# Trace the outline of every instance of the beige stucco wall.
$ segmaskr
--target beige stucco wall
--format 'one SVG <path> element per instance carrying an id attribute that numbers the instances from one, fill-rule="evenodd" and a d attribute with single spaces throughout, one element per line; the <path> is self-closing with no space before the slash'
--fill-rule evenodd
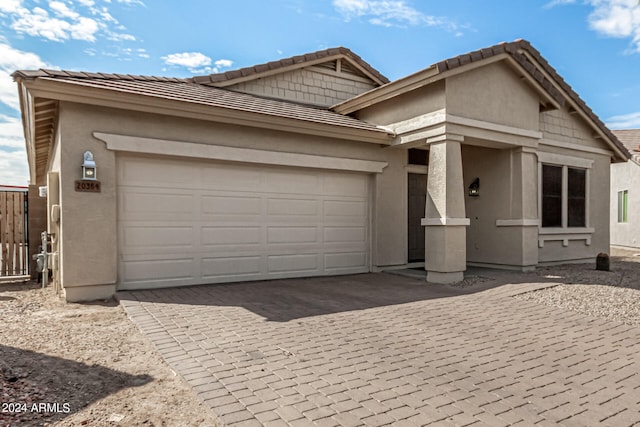
<path id="1" fill-rule="evenodd" d="M 447 113 L 472 119 L 486 121 L 525 129 L 538 130 L 539 126 L 539 96 L 525 83 L 502 61 L 477 68 L 464 73 L 448 77 L 446 83 L 446 103 Z"/>
<path id="2" fill-rule="evenodd" d="M 511 218 L 511 182 L 509 178 L 511 174 L 511 150 L 500 150 L 470 146 L 463 146 L 462 150 L 465 193 L 466 216 L 471 220 L 467 232 L 467 262 L 509 265 L 520 265 L 521 252 L 518 248 L 519 240 L 516 234 L 521 231 L 513 227 L 500 227 L 496 226 L 496 220 Z M 475 178 L 480 178 L 480 195 L 476 197 L 468 196 L 467 188 Z"/>
<path id="3" fill-rule="evenodd" d="M 92 136 L 93 131 L 134 136 L 278 151 L 384 161 L 389 163 L 382 174 L 375 174 L 373 203 L 374 221 L 372 241 L 376 245 L 372 250 L 375 267 L 406 263 L 406 210 L 402 208 L 406 194 L 399 194 L 397 189 L 406 184 L 406 151 L 389 151 L 375 144 L 340 140 L 209 122 L 61 102 L 60 107 L 60 188 L 62 212 L 61 229 L 61 280 L 67 291 L 67 298 L 92 299 L 110 293 L 117 280 L 116 186 L 116 153 L 106 149 L 105 144 Z M 87 150 L 92 151 L 97 165 L 97 176 L 102 186 L 102 193 L 75 192 L 74 181 L 81 178 L 82 154 Z"/>
<path id="4" fill-rule="evenodd" d="M 609 252 L 610 236 L 610 205 L 604 201 L 610 200 L 610 174 L 611 160 L 610 155 L 605 153 L 612 149 L 600 139 L 593 138 L 594 130 L 579 114 L 570 112 L 568 104 L 563 109 L 547 111 L 540 113 L 540 129 L 543 134 L 542 142 L 551 141 L 555 143 L 565 143 L 583 147 L 592 151 L 601 151 L 602 154 L 585 151 L 577 151 L 569 148 L 541 145 L 539 151 L 593 160 L 592 166 L 589 170 L 589 204 L 590 208 L 588 214 L 589 221 L 587 227 L 596 229 L 591 238 L 591 244 L 587 245 L 584 240 L 568 240 L 568 246 L 563 246 L 562 241 L 544 241 L 544 247 L 539 249 L 539 256 L 540 262 L 550 262 L 593 259 L 600 252 Z"/>
<path id="5" fill-rule="evenodd" d="M 611 184 L 610 207 L 611 216 L 610 220 L 611 228 L 611 244 L 620 246 L 640 248 L 640 221 L 638 217 L 640 210 L 640 165 L 631 160 L 625 163 L 620 163 L 611 165 Z M 618 223 L 618 191 L 628 190 L 627 223 Z"/>
<path id="6" fill-rule="evenodd" d="M 568 240 L 568 246 L 563 246 L 562 241 L 544 241 L 544 247 L 539 248 L 539 259 L 541 263 L 551 262 L 595 259 L 596 255 L 601 252 L 609 253 L 610 231 L 610 225 L 609 221 L 610 213 L 609 209 L 610 191 L 610 158 L 606 155 L 584 152 L 577 152 L 573 150 L 545 146 L 539 151 L 592 160 L 594 161 L 589 171 L 588 181 L 589 189 L 588 195 L 589 201 L 588 222 L 587 227 L 595 230 L 591 237 L 591 244 L 587 245 L 585 240 Z"/>
<path id="7" fill-rule="evenodd" d="M 317 67 L 310 67 L 253 80 L 229 86 L 232 90 L 310 104 L 325 106 L 330 106 L 358 95 L 376 87 L 372 82 L 360 77 L 354 76 L 348 73 L 340 73 L 329 71 L 324 72 Z"/>
<path id="8" fill-rule="evenodd" d="M 440 81 L 428 86 L 417 89 L 378 103 L 372 106 L 363 109 L 355 113 L 355 116 L 361 120 L 380 125 L 388 125 L 424 114 L 445 108 L 445 85 L 444 81 Z"/>

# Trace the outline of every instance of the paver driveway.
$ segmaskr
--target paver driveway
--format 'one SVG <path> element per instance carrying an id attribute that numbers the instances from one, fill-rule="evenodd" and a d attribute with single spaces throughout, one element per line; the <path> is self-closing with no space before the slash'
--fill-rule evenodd
<path id="1" fill-rule="evenodd" d="M 318 426 L 441 425 L 596 425 L 629 426 L 640 423 L 640 329 L 512 298 L 515 294 L 546 286 L 540 283 L 516 284 L 505 274 L 500 285 L 460 288 L 425 284 L 422 280 L 387 274 L 366 274 L 341 277 L 285 280 L 147 291 L 121 292 L 118 297 L 132 319 L 151 340 L 173 369 L 183 376 L 215 414 L 227 425 Z"/>

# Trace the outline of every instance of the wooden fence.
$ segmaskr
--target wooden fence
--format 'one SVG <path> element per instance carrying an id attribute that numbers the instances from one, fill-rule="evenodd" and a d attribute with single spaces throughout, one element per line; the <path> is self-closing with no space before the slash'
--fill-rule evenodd
<path id="1" fill-rule="evenodd" d="M 29 259 L 27 225 L 27 192 L 23 191 L 0 191 L 0 277 L 5 276 L 19 276 L 28 274 Z"/>

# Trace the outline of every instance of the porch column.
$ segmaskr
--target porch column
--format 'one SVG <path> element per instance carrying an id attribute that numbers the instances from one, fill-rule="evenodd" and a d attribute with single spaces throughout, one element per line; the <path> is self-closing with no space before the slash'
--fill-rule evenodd
<path id="1" fill-rule="evenodd" d="M 538 208 L 537 203 L 538 199 L 537 180 L 538 163 L 535 149 L 521 147 L 511 150 L 511 188 L 509 217 L 496 220 L 496 227 L 508 227 L 512 247 L 511 254 L 513 259 L 509 262 L 518 266 L 524 271 L 533 270 L 538 262 L 538 229 L 540 222 L 538 218 Z"/>
<path id="2" fill-rule="evenodd" d="M 466 227 L 471 222 L 465 216 L 464 191 L 463 174 L 461 152 L 461 142 L 463 137 L 447 135 L 445 139 L 430 144 L 430 151 L 426 203 L 426 216 L 421 223 L 425 226 L 425 268 L 427 272 L 427 281 L 435 283 L 453 283 L 463 280 L 463 273 L 466 269 Z"/>

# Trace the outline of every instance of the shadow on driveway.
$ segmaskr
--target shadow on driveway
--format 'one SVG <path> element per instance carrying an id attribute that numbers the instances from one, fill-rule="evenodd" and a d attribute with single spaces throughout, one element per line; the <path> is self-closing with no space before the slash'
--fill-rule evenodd
<path id="1" fill-rule="evenodd" d="M 155 303 L 183 304 L 187 305 L 243 307 L 269 321 L 284 322 L 300 318 L 381 307 L 442 298 L 448 298 L 483 291 L 506 284 L 537 282 L 541 283 L 554 282 L 531 274 L 517 273 L 483 269 L 476 269 L 465 285 L 442 285 L 427 283 L 423 279 L 387 273 L 370 273 L 357 275 L 290 279 L 196 286 L 155 290 L 124 291 L 118 292 L 118 299 Z"/>

